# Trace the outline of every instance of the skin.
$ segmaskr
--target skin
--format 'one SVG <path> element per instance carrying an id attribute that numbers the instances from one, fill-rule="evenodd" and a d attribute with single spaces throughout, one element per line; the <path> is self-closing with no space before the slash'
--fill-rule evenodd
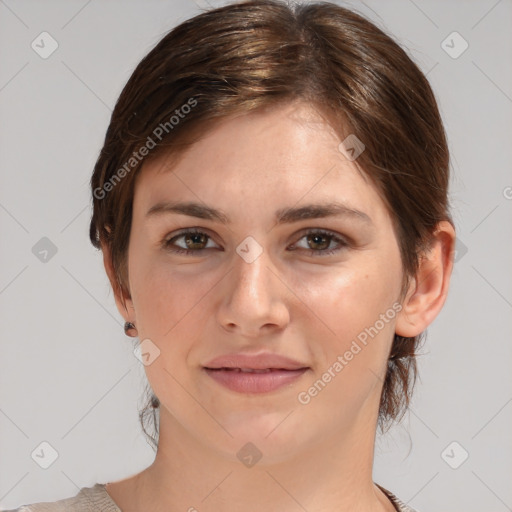
<path id="1" fill-rule="evenodd" d="M 221 512 L 276 512 L 391 511 L 395 508 L 371 480 L 379 399 L 394 332 L 409 337 L 423 332 L 441 310 L 448 291 L 455 233 L 448 221 L 439 224 L 432 245 L 404 297 L 399 294 L 404 277 L 398 244 L 389 213 L 375 187 L 338 148 L 341 139 L 313 108 L 303 103 L 289 103 L 275 109 L 223 120 L 176 163 L 163 156 L 145 164 L 136 184 L 128 257 L 129 297 L 115 296 L 120 313 L 137 326 L 139 340 L 150 339 L 161 353 L 144 371 L 161 404 L 160 439 L 155 462 L 139 474 L 107 485 L 107 491 L 124 512 L 139 510 Z M 201 369 L 215 356 L 238 351 L 275 352 L 301 361 L 309 370 L 293 383 L 272 392 L 256 395 L 237 393 L 221 386 Z M 299 403 L 298 394 L 309 389 L 365 329 L 375 324 L 396 303 L 403 307 L 308 404 Z M 306 219 L 277 226 L 273 215 L 278 209 L 337 201 L 365 213 L 372 220 L 369 224 L 354 216 Z M 167 201 L 194 201 L 223 211 L 232 224 L 173 213 L 145 215 L 153 205 Z M 248 235 L 255 239 L 263 252 L 249 264 L 235 250 Z M 198 228 L 208 236 L 191 239 L 196 252 L 187 256 L 170 251 L 186 247 L 187 236 L 176 238 L 182 228 Z M 264 455 L 253 467 L 245 467 L 236 454 L 249 441 Z M 306 235 L 307 229 L 329 230 L 350 242 L 340 247 L 334 238 Z M 115 282 L 109 251 L 104 247 L 104 262 L 115 291 Z M 331 255 L 312 254 L 311 249 L 327 251 L 341 247 Z M 174 239 L 166 249 L 162 242 Z"/>

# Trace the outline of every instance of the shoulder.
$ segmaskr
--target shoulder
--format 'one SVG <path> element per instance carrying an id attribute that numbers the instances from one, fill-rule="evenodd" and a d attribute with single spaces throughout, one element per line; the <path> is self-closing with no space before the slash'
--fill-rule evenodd
<path id="1" fill-rule="evenodd" d="M 389 499 L 393 504 L 398 512 L 419 512 L 409 506 L 403 502 L 396 496 L 391 492 L 383 487 L 377 484 L 376 484 Z"/>
<path id="2" fill-rule="evenodd" d="M 105 485 L 97 483 L 92 487 L 81 488 L 76 496 L 64 499 L 54 502 L 44 502 L 25 505 L 13 510 L 3 512 L 66 512 L 70 511 L 77 512 L 97 512 L 100 510 L 103 512 L 122 512 L 115 503 L 105 489 Z"/>

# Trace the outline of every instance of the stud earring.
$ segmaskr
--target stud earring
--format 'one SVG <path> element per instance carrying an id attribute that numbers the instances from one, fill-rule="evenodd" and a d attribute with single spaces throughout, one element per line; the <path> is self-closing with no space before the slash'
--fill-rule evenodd
<path id="1" fill-rule="evenodd" d="M 137 335 L 137 331 L 135 325 L 131 322 L 125 322 L 124 326 L 124 330 L 126 335 L 132 337 L 136 337 Z"/>

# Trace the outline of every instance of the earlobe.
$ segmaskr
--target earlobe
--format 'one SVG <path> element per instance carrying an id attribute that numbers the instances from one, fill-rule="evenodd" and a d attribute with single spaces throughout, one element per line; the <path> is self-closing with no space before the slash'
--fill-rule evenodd
<path id="1" fill-rule="evenodd" d="M 127 309 L 134 310 L 131 298 L 124 296 L 121 285 L 118 280 L 113 265 L 110 249 L 107 244 L 102 243 L 101 246 L 103 257 L 104 266 L 113 291 L 116 304 L 118 310 L 126 322 L 133 322 L 133 313 Z"/>
<path id="2" fill-rule="evenodd" d="M 455 233 L 452 223 L 443 220 L 437 225 L 429 250 L 420 256 L 418 271 L 414 279 L 412 279 L 403 302 L 402 309 L 397 317 L 395 328 L 396 334 L 405 337 L 413 337 L 418 335 L 426 329 L 432 322 L 441 310 L 447 297 L 453 264 Z"/>

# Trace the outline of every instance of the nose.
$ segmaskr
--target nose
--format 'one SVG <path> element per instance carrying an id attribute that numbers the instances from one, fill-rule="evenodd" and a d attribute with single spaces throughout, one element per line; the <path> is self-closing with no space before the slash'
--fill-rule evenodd
<path id="1" fill-rule="evenodd" d="M 234 266 L 227 276 L 227 284 L 222 291 L 224 296 L 217 313 L 219 324 L 226 330 L 244 337 L 253 338 L 283 329 L 288 323 L 290 318 L 286 298 L 287 288 L 278 276 L 264 250 L 254 261 L 249 262 L 236 254 L 233 261 Z"/>

